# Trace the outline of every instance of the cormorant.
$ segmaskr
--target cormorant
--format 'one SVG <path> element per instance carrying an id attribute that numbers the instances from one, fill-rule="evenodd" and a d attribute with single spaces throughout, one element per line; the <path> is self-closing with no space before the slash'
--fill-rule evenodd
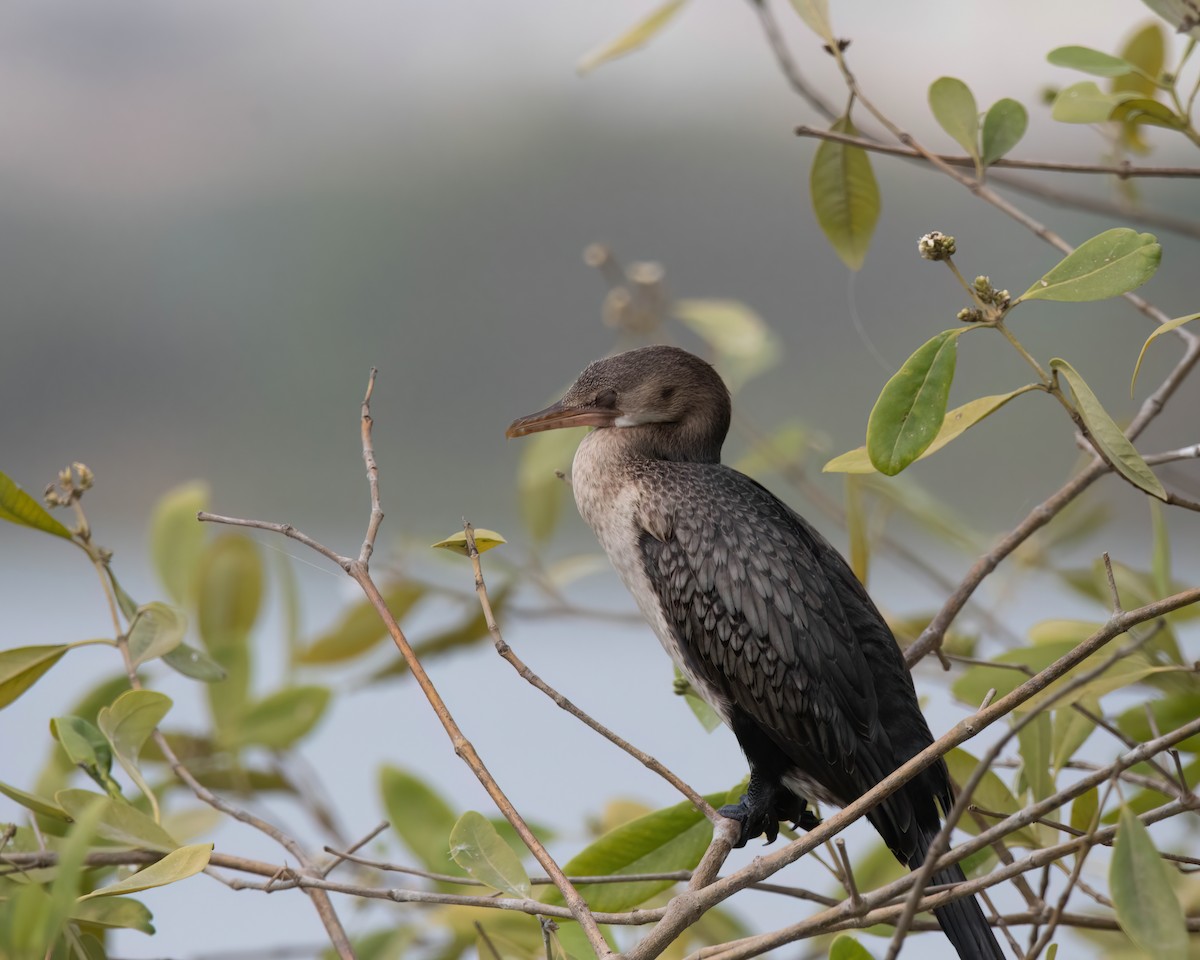
<path id="1" fill-rule="evenodd" d="M 721 808 L 720 813 L 741 823 L 738 847 L 762 833 L 773 842 L 781 820 L 810 829 L 819 822 L 806 804 L 811 800 L 838 806 L 849 804 L 933 741 L 894 635 L 843 557 L 806 521 L 753 479 L 719 463 L 732 412 L 728 390 L 712 365 L 681 349 L 657 344 L 602 359 L 588 366 L 559 402 L 510 424 L 507 437 L 582 425 L 596 428 L 583 439 L 573 460 L 572 483 L 576 504 L 664 647 L 695 689 L 732 729 L 750 765 L 750 781 L 738 804 Z M 945 764 L 938 760 L 866 815 L 897 858 L 911 869 L 919 867 L 954 796 Z M 1004 960 L 988 922 L 975 898 L 962 898 L 934 912 L 962 960 Z M 964 881 L 962 870 L 956 865 L 933 875 L 934 885 Z"/>

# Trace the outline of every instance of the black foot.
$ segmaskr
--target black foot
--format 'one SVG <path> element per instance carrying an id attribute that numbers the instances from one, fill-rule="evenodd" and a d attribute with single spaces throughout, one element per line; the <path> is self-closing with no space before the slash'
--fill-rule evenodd
<path id="1" fill-rule="evenodd" d="M 722 806 L 718 811 L 722 816 L 739 822 L 741 830 L 735 848 L 744 847 L 749 840 L 764 834 L 769 844 L 778 837 L 780 821 L 786 821 L 806 831 L 814 829 L 821 822 L 808 807 L 806 800 L 793 794 L 779 783 L 760 780 L 752 775 L 747 791 L 741 796 L 738 804 Z"/>

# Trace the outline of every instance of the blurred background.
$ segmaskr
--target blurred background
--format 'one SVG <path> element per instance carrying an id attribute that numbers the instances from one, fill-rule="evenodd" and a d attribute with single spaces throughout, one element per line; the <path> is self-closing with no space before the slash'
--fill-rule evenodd
<path id="1" fill-rule="evenodd" d="M 957 236 L 960 267 L 1018 292 L 1057 261 L 1057 253 L 949 181 L 897 160 L 874 158 L 884 209 L 864 271 L 848 273 L 816 228 L 807 189 L 814 143 L 792 135 L 796 124 L 825 125 L 781 78 L 751 4 L 696 0 L 645 50 L 579 77 L 576 62 L 648 12 L 648 0 L 423 3 L 258 0 L 11 0 L 0 7 L 0 285 L 5 303 L 0 368 L 0 466 L 35 496 L 70 461 L 84 461 L 99 478 L 87 501 L 92 524 L 134 597 L 158 595 L 145 547 L 150 508 L 165 490 L 196 477 L 210 482 L 215 512 L 291 522 L 345 553 L 356 552 L 368 514 L 356 419 L 369 368 L 378 367 L 375 440 L 387 517 L 380 550 L 470 589 L 469 569 L 411 549 L 455 532 L 464 517 L 508 536 L 507 564 L 530 555 L 514 485 L 522 446 L 502 437 L 509 420 L 543 406 L 617 339 L 600 320 L 605 283 L 581 258 L 588 243 L 606 242 L 622 262 L 659 261 L 672 296 L 736 298 L 761 316 L 780 342 L 779 361 L 738 395 L 739 416 L 763 432 L 796 421 L 829 456 L 859 445 L 878 389 L 918 343 L 952 323 L 963 297 L 943 269 L 916 260 L 916 238 L 934 228 Z M 1106 144 L 1089 128 L 1052 123 L 1041 93 L 1080 78 L 1044 62 L 1047 49 L 1072 42 L 1112 51 L 1152 13 L 1135 0 L 1035 1 L 982 5 L 935 0 L 919 5 L 834 3 L 834 22 L 865 90 L 895 119 L 935 149 L 958 152 L 928 114 L 926 88 L 942 74 L 966 79 L 982 105 L 1013 96 L 1030 109 L 1030 129 L 1015 158 L 1096 161 Z M 460 720 L 505 784 L 541 819 L 564 828 L 613 792 L 671 803 L 670 791 L 573 729 L 479 652 L 450 661 L 436 679 L 458 693 Z M 742 764 L 727 733 L 696 745 L 695 721 L 669 697 L 669 668 L 642 627 L 534 621 L 508 631 L 534 664 L 639 742 L 709 790 L 737 782 Z M 1060 484 L 1076 459 L 1069 422 L 1029 396 L 913 471 L 938 504 L 986 533 L 1007 529 Z M 379 819 L 372 770 L 384 758 L 424 771 L 466 806 L 485 802 L 408 686 L 354 700 L 323 727 L 311 750 L 355 836 Z M 196 881 L 146 896 L 164 933 L 118 940 L 125 956 L 187 955 L 321 937 L 305 901 L 289 893 L 267 899 Z M 82 560 L 51 540 L 8 525 L 0 530 L 4 645 L 59 642 L 106 633 L 106 611 Z M 1149 326 L 1126 303 L 1033 305 L 1012 322 L 1035 356 L 1068 356 L 1118 418 L 1130 416 L 1177 354 L 1170 342 L 1150 352 L 1135 402 L 1124 387 Z M 29 697 L 0 716 L 0 779 L 24 783 L 43 757 L 46 704 Z M 1196 239 L 1148 227 L 1164 244 L 1163 268 L 1143 293 L 1172 317 L 1196 310 Z M 1013 388 L 1028 379 L 1017 358 L 981 338 L 964 342 L 952 404 Z M 262 537 L 262 548 L 300 561 L 307 623 L 323 626 L 352 593 L 296 545 Z M 1150 538 L 1141 496 L 1109 479 L 1099 493 L 1118 508 L 1120 543 L 1081 544 L 1083 563 L 1108 547 L 1144 567 Z M 845 99 L 832 61 L 784 3 L 777 6 L 787 39 L 808 80 L 837 105 Z M 1200 381 L 1191 380 L 1139 445 L 1146 452 L 1195 443 Z M 1184 218 L 1200 218 L 1195 180 L 1138 182 L 1139 203 Z M 1022 199 L 1020 204 L 1074 243 L 1123 221 Z M 883 604 L 904 610 L 934 601 L 892 565 L 871 584 Z M 1172 512 L 1177 577 L 1195 583 L 1197 520 Z M 607 571 L 579 586 L 580 603 L 633 610 Z M 544 556 L 565 556 L 591 546 L 590 535 L 570 510 Z M 54 673 L 60 684 L 89 684 L 107 651 L 89 649 Z M 1151 135 L 1154 164 L 1196 164 L 1181 138 Z M 1113 200 L 1111 181 L 1041 180 Z M 1194 465 L 1163 474 L 1195 497 L 1200 479 Z M 1016 624 L 1038 606 L 1036 592 L 1007 608 Z M 513 749 L 516 730 L 536 731 L 539 750 Z M 934 554 L 933 562 L 961 572 L 966 555 Z M 815 477 L 819 490 L 840 498 L 840 479 Z M 704 345 L 679 326 L 667 333 L 694 350 Z M 843 544 L 837 525 L 817 512 L 813 520 Z"/>

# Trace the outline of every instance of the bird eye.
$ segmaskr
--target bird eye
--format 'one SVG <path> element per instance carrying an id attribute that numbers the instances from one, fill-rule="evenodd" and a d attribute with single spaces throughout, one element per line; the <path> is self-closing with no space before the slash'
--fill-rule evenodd
<path id="1" fill-rule="evenodd" d="M 617 402 L 617 395 L 615 390 L 607 389 L 598 393 L 594 401 L 596 407 L 607 409 L 615 409 Z"/>

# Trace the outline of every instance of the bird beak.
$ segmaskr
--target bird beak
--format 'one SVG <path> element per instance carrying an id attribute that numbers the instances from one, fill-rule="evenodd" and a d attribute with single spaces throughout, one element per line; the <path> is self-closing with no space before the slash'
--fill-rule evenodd
<path id="1" fill-rule="evenodd" d="M 594 407 L 566 407 L 561 400 L 538 412 L 517 419 L 506 429 L 506 437 L 515 438 L 538 432 L 562 428 L 585 426 L 610 427 L 620 415 L 619 411 Z"/>

